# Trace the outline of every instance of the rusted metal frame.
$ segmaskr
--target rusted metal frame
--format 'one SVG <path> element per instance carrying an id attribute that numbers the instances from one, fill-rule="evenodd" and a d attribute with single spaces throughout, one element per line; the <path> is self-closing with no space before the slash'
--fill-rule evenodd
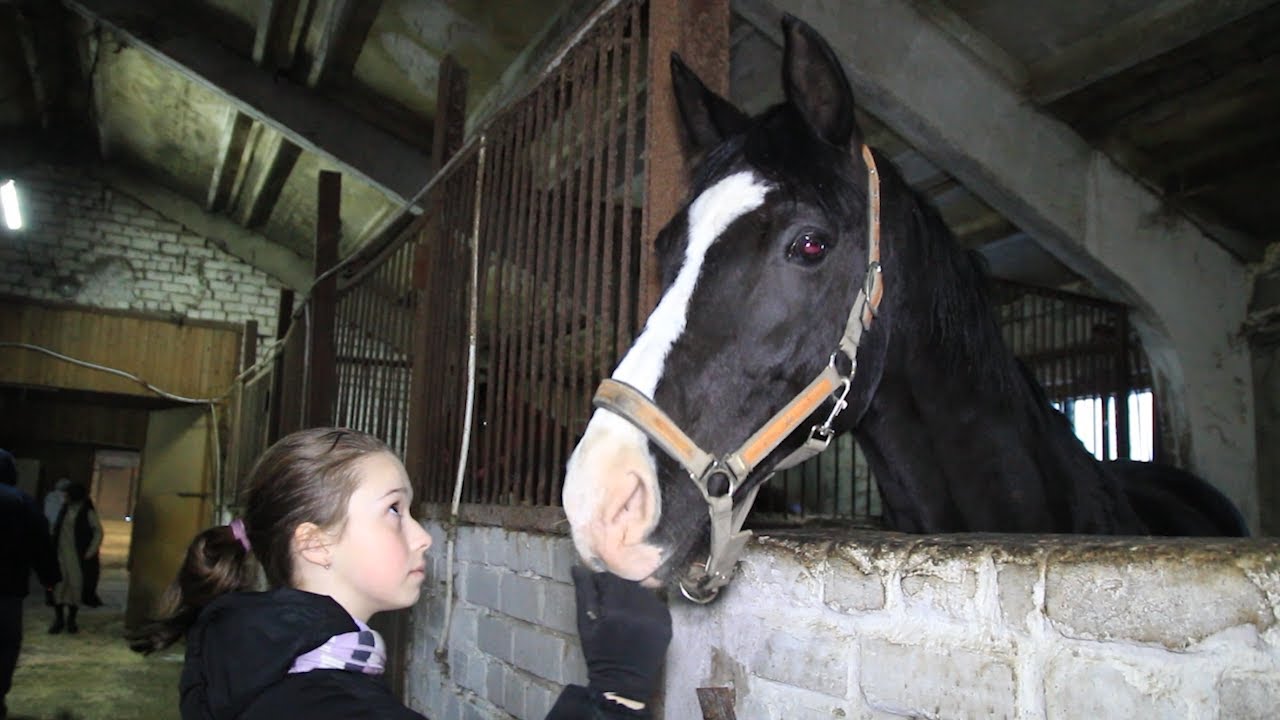
<path id="1" fill-rule="evenodd" d="M 354 358 L 362 358 L 359 348 L 359 328 L 356 317 L 359 308 L 357 295 L 353 291 L 348 291 L 345 296 L 341 315 L 344 331 L 343 345 L 347 354 Z M 359 377 L 363 369 L 350 365 L 347 369 L 346 386 L 342 392 L 344 406 L 342 422 L 344 427 L 353 427 L 356 408 L 355 400 L 359 384 Z"/>
<path id="2" fill-rule="evenodd" d="M 608 86 L 604 135 L 607 139 L 604 178 L 604 188 L 603 249 L 600 300 L 598 312 L 592 316 L 596 322 L 604 323 L 603 330 L 610 330 L 616 339 L 619 322 L 615 316 L 614 297 L 617 287 L 613 253 L 616 242 L 626 243 L 625 238 L 616 238 L 614 210 L 615 203 L 623 203 L 624 214 L 630 201 L 630 178 L 624 178 L 622 184 L 622 198 L 615 199 L 613 195 L 617 180 L 616 156 L 619 149 L 616 145 L 618 139 L 617 116 L 619 111 L 617 103 L 622 90 L 622 29 L 628 18 L 620 11 L 616 11 L 610 19 L 610 31 L 605 52 L 608 59 Z M 587 379 L 587 385 L 591 386 L 609 373 L 617 357 L 616 352 L 600 352 L 599 363 L 589 363 L 586 368 L 593 368 Z M 579 406 L 590 415 L 590 401 L 584 394 L 592 390 L 585 389 Z M 597 340 L 604 346 L 609 345 L 609 336 L 596 331 Z"/>
<path id="3" fill-rule="evenodd" d="M 544 81 L 555 87 L 553 117 L 557 120 L 549 127 L 547 141 L 553 151 L 554 169 L 548 180 L 548 190 L 551 194 L 551 210 L 552 236 L 558 256 L 572 241 L 568 220 L 573 196 L 570 190 L 573 164 L 570 151 L 578 134 L 571 120 L 566 73 L 562 66 L 555 76 Z M 554 339 L 568 347 L 567 357 L 573 357 L 573 316 L 578 306 L 576 295 L 568 290 L 578 281 L 573 275 L 571 260 L 560 257 L 557 277 L 548 279 L 549 285 L 553 279 L 553 308 L 550 314 L 553 324 L 546 344 L 550 345 Z M 558 406 L 557 398 L 562 398 L 566 385 L 565 370 L 570 368 L 570 362 L 556 361 L 553 353 L 547 381 L 552 401 L 548 407 L 552 417 L 563 423 L 563 412 Z M 554 469 L 562 466 L 557 453 L 553 452 L 551 461 L 553 486 L 559 475 Z M 553 444 L 558 446 L 562 432 L 557 432 Z"/>
<path id="4" fill-rule="evenodd" d="M 465 222 L 461 225 L 463 242 L 459 243 L 460 263 L 457 267 L 468 267 L 468 272 L 461 275 L 465 278 L 464 287 L 467 291 L 462 297 L 469 298 L 474 297 L 478 304 L 482 298 L 479 272 L 474 279 L 475 287 L 471 287 L 473 279 L 469 270 L 472 260 L 472 254 L 480 252 L 480 240 L 476 233 L 480 212 L 477 202 L 480 196 L 480 184 L 484 182 L 484 169 L 477 159 L 473 176 L 466 185 L 467 212 L 459 214 Z M 471 334 L 470 318 L 471 313 L 469 302 L 465 312 L 459 314 L 459 320 L 462 324 L 462 356 L 465 360 L 459 365 L 461 382 L 457 385 L 464 395 L 458 406 L 460 435 L 470 432 L 473 438 L 478 431 L 480 416 L 473 411 L 469 420 L 466 411 L 468 387 L 471 382 L 479 383 L 478 350 L 475 378 L 468 377 Z M 472 478 L 478 465 L 479 444 L 473 440 L 468 443 L 466 457 L 460 461 L 465 463 Z M 472 482 L 465 487 L 467 496 L 473 498 L 477 497 L 478 490 Z M 477 324 L 477 342 L 479 329 Z"/>
<path id="5" fill-rule="evenodd" d="M 1130 433 L 1129 395 L 1136 389 L 1130 366 L 1130 332 L 1127 312 L 1119 312 L 1117 316 L 1118 350 L 1116 354 L 1116 365 L 1115 372 L 1118 386 L 1117 413 L 1117 456 L 1122 459 L 1129 459 L 1132 454 Z"/>
<path id="6" fill-rule="evenodd" d="M 383 428 L 378 435 L 391 444 L 394 440 L 393 435 L 400 414 L 399 405 L 401 394 L 397 392 L 395 370 L 391 364 L 406 346 L 404 338 L 399 335 L 398 328 L 393 325 L 387 329 L 393 341 L 384 343 L 384 363 L 381 367 L 383 386 L 384 409 L 381 421 Z M 398 290 L 403 281 L 402 254 L 396 253 L 389 262 L 386 269 L 387 286 L 391 293 L 383 301 L 390 303 L 391 311 L 395 313 Z"/>
<path id="7" fill-rule="evenodd" d="M 336 381 L 334 338 L 334 326 L 336 303 L 336 277 L 322 277 L 338 263 L 340 234 L 341 173 L 323 170 L 319 172 L 317 194 L 317 216 L 315 240 L 315 274 L 320 280 L 313 285 L 310 296 L 311 316 L 308 380 L 306 395 L 306 423 L 308 427 L 320 427 L 332 424 L 333 409 Z"/>
<path id="8" fill-rule="evenodd" d="M 345 427 L 345 394 L 349 384 L 350 365 L 349 367 L 350 354 L 345 342 L 346 326 L 344 319 L 347 301 L 346 293 L 339 289 L 338 298 L 335 309 L 335 329 L 334 334 L 336 387 L 334 405 L 333 425 L 340 427 Z"/>
<path id="9" fill-rule="evenodd" d="M 640 3 L 632 3 L 628 9 L 627 72 L 627 87 L 626 118 L 624 122 L 624 138 L 621 233 L 620 254 L 618 272 L 618 310 L 615 324 L 616 340 L 615 356 L 620 358 L 630 346 L 638 325 L 635 319 L 631 263 L 634 243 L 632 222 L 633 218 L 632 195 L 638 125 L 637 109 L 639 89 L 644 86 L 639 74 L 639 50 L 643 35 L 641 31 L 642 9 Z"/>
<path id="10" fill-rule="evenodd" d="M 470 160 L 455 178 L 456 190 L 449 214 L 449 227 L 448 246 L 451 257 L 449 267 L 454 291 L 451 297 L 461 304 L 450 313 L 450 337 L 456 362 L 450 364 L 449 394 L 446 401 L 449 407 L 450 466 L 452 474 L 456 476 L 459 463 L 467 462 L 458 453 L 465 428 L 465 399 L 467 392 L 466 364 L 469 311 L 469 272 L 462 272 L 461 268 L 468 268 L 470 264 L 468 241 L 472 224 L 474 178 L 475 162 Z M 469 493 L 472 488 L 464 486 Z"/>
<path id="11" fill-rule="evenodd" d="M 483 407 L 478 409 L 478 414 L 484 421 L 483 431 L 477 439 L 480 459 L 474 472 L 476 496 L 480 502 L 491 502 L 493 478 L 495 474 L 496 443 L 501 437 L 493 431 L 498 402 L 496 372 L 499 359 L 500 328 L 503 305 L 505 265 L 502 250 L 503 235 L 500 215 L 506 204 L 503 200 L 503 188 L 507 186 L 505 133 L 496 126 L 490 132 L 487 141 L 490 168 L 480 203 L 486 209 L 481 218 L 481 235 L 484 250 L 480 267 L 484 289 L 480 332 L 487 332 L 486 351 L 483 356 L 484 380 Z M 487 328 L 483 323 L 487 317 Z"/>
<path id="12" fill-rule="evenodd" d="M 527 235 L 532 166 L 531 145 L 535 129 L 534 117 L 535 95 L 530 95 L 518 108 L 515 114 L 515 131 L 513 152 L 516 159 L 516 190 L 513 195 L 514 207 L 510 220 L 510 235 L 514 250 L 511 261 L 516 277 L 511 287 L 517 304 L 511 316 L 511 334 L 505 366 L 506 386 L 505 404 L 506 412 L 503 429 L 503 458 L 498 504 L 512 504 L 518 489 L 525 414 L 521 393 L 524 380 L 521 374 L 522 359 L 526 352 L 526 339 L 528 300 L 531 288 L 526 260 L 529 254 Z"/>
<path id="13" fill-rule="evenodd" d="M 351 287 L 348 295 L 350 308 L 350 352 L 355 357 L 368 359 L 367 336 L 365 329 L 365 315 L 367 308 L 363 285 Z M 365 395 L 369 380 L 369 367 L 363 364 L 352 368 L 347 425 L 353 429 L 362 429 L 362 417 L 365 407 Z"/>
<path id="14" fill-rule="evenodd" d="M 549 187 L 542 187 L 536 192 L 537 202 L 534 241 L 536 251 L 533 275 L 534 292 L 531 304 L 533 311 L 532 324 L 533 342 L 531 349 L 529 383 L 529 408 L 532 413 L 529 440 L 534 445 L 526 450 L 533 466 L 526 470 L 521 502 L 538 504 L 538 490 L 545 487 L 547 470 L 544 454 L 549 442 L 551 419 L 548 414 L 550 349 L 552 339 L 550 335 L 555 290 L 553 264 L 555 260 L 552 244 L 552 234 L 549 230 L 548 205 Z M 546 141 L 549 129 L 554 121 L 549 112 L 549 93 L 540 93 L 538 144 L 542 154 L 542 161 L 538 166 L 543 172 L 544 181 L 550 180 L 551 156 L 553 150 Z"/>
<path id="15" fill-rule="evenodd" d="M 532 97 L 528 110 L 528 139 L 525 146 L 526 160 L 526 183 L 523 194 L 522 229 L 519 236 L 522 247 L 520 266 L 523 274 L 522 295 L 524 302 L 520 319 L 520 339 L 516 356 L 516 399 L 519 409 L 516 419 L 516 431 L 512 437 L 514 458 L 511 473 L 512 487 L 507 502 L 514 504 L 525 502 L 524 486 L 528 468 L 528 446 L 533 440 L 532 405 L 529 401 L 532 391 L 532 358 L 536 341 L 533 330 L 536 313 L 537 276 L 536 271 L 537 246 L 534 241 L 536 222 L 537 153 L 536 142 L 542 135 L 541 108 L 545 88 L 541 87 Z"/>
<path id="16" fill-rule="evenodd" d="M 445 497 L 451 496 L 451 485 L 456 477 L 461 431 L 462 398 L 466 396 L 460 380 L 461 349 L 458 342 L 458 335 L 467 312 L 465 283 L 460 282 L 466 262 L 458 248 L 459 210 L 465 203 L 466 177 L 472 160 L 468 159 L 448 181 L 441 234 L 437 239 L 443 259 L 438 270 L 445 275 L 437 279 L 443 291 L 439 298 L 438 310 L 442 319 L 441 345 L 444 349 L 446 361 L 441 373 L 440 396 L 440 410 L 443 426 L 440 464 L 448 469 Z"/>
<path id="17" fill-rule="evenodd" d="M 572 134 L 568 139 L 561 155 L 564 159 L 563 179 L 566 196 L 566 209 L 563 222 L 564 236 L 556 251 L 566 255 L 563 265 L 572 279 L 563 286 L 571 297 L 569 347 L 564 363 L 570 379 L 557 387 L 567 395 L 576 372 L 576 357 L 587 348 L 587 337 L 593 328 L 589 320 L 584 328 L 579 328 L 578 315 L 590 317 L 592 313 L 591 299 L 583 294 L 586 272 L 583 265 L 587 244 L 587 209 L 590 195 L 590 170 L 587 159 L 591 141 L 588 129 L 592 115 L 591 101 L 594 91 L 591 75 L 590 48 L 593 41 L 589 36 L 577 47 L 566 65 L 569 69 L 573 103 L 565 112 L 566 124 L 572 126 Z M 567 423 L 562 415 L 561 421 Z"/>
<path id="18" fill-rule="evenodd" d="M 600 276 L 610 271 L 600 263 L 601 237 L 605 232 L 601 225 L 602 206 L 611 204 L 610 180 L 604 169 L 606 156 L 612 137 L 603 133 L 602 116 L 607 112 L 609 93 L 607 69 L 609 47 L 607 40 L 601 32 L 595 39 L 595 78 L 593 83 L 590 142 L 593 154 L 590 160 L 590 186 L 592 190 L 588 236 L 586 281 L 586 301 L 582 307 L 589 311 L 583 362 L 579 366 L 578 373 L 588 384 L 595 385 L 594 371 L 598 350 L 597 345 L 605 343 L 602 338 L 598 340 L 600 327 L 609 321 L 602 311 Z M 584 385 L 577 407 L 590 408 Z"/>
<path id="19" fill-rule="evenodd" d="M 502 446 L 506 439 L 500 431 L 507 409 L 503 401 L 506 387 L 505 367 L 510 327 L 508 316 L 513 304 L 508 297 L 515 279 L 510 258 L 511 250 L 511 234 L 507 231 L 513 194 L 514 154 L 514 129 L 510 122 L 494 126 L 491 136 L 494 162 L 494 190 L 488 198 L 493 209 L 493 215 L 485 214 L 493 241 L 494 304 L 490 312 L 490 340 L 488 349 L 486 379 L 486 416 L 488 424 L 484 436 L 486 472 L 480 485 L 482 489 L 481 502 L 493 503 L 497 496 L 497 487 L 502 474 Z"/>
<path id="20" fill-rule="evenodd" d="M 372 424 L 374 436 L 387 440 L 388 435 L 390 414 L 390 380 L 385 363 L 390 360 L 390 349 L 396 344 L 389 338 L 382 338 L 378 344 L 374 363 L 371 367 L 375 374 L 375 395 L 379 398 L 375 407 L 375 418 Z M 393 257 L 383 264 L 374 275 L 371 292 L 376 303 L 379 296 L 376 287 L 379 282 L 389 286 L 394 274 L 394 262 Z"/>
<path id="21" fill-rule="evenodd" d="M 405 311 L 401 316 L 401 335 L 406 342 L 403 357 L 402 368 L 399 373 L 399 387 L 403 398 L 402 422 L 396 446 L 403 457 L 407 450 L 409 438 L 410 415 L 413 399 L 411 391 L 414 345 L 414 244 L 406 243 L 403 247 L 405 271 L 401 300 L 405 305 Z"/>
<path id="22" fill-rule="evenodd" d="M 424 334 L 427 339 L 424 349 L 429 360 L 424 362 L 426 369 L 423 394 L 426 420 L 424 426 L 424 476 L 431 479 L 430 499 L 442 501 L 448 498 L 449 469 L 441 457 L 441 449 L 446 442 L 443 406 L 444 366 L 447 362 L 448 338 L 443 335 L 443 314 L 450 310 L 442 304 L 446 280 L 442 268 L 448 261 L 442 250 L 441 237 L 444 225 L 444 199 L 449 183 L 443 183 L 437 187 L 431 206 L 435 208 L 432 221 L 425 227 L 422 241 L 429 271 L 424 283 L 423 308 L 420 316 L 425 318 Z"/>

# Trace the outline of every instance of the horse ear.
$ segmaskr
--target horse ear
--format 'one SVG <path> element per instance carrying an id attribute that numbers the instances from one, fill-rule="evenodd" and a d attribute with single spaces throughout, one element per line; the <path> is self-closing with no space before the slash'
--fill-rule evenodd
<path id="1" fill-rule="evenodd" d="M 687 140 L 693 150 L 699 152 L 715 146 L 728 137 L 745 131 L 749 123 L 749 118 L 731 103 L 706 87 L 694 73 L 681 59 L 678 54 L 673 52 L 670 62 L 674 93 Z"/>
<path id="2" fill-rule="evenodd" d="M 783 83 L 788 101 L 800 111 L 818 135 L 831 144 L 846 148 L 862 141 L 854 113 L 855 105 L 852 90 L 840 62 L 829 45 L 812 27 L 790 14 L 785 14 L 782 21 L 785 39 L 783 70 Z"/>

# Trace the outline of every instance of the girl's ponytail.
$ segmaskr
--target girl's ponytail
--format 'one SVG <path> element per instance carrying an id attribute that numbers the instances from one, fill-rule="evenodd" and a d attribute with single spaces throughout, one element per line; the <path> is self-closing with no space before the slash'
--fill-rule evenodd
<path id="1" fill-rule="evenodd" d="M 184 637 L 202 609 L 218 597 L 229 592 L 256 589 L 259 570 L 249 550 L 242 523 L 238 528 L 231 526 L 217 526 L 202 531 L 189 545 L 185 559 L 175 579 L 165 592 L 159 618 L 128 635 L 130 648 L 144 655 L 165 648 Z"/>

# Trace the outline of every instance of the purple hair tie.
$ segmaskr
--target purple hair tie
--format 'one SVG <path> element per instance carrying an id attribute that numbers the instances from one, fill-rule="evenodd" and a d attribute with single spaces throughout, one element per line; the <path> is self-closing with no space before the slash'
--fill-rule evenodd
<path id="1" fill-rule="evenodd" d="M 242 518 L 235 518 L 228 524 L 234 536 L 239 542 L 246 552 L 251 552 L 251 545 L 246 532 Z"/>

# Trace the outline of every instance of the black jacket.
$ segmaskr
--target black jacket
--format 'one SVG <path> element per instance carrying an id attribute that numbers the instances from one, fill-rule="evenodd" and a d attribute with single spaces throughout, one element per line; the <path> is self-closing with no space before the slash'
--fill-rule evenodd
<path id="1" fill-rule="evenodd" d="M 51 587 L 62 579 L 44 515 L 33 499 L 15 486 L 0 482 L 0 573 L 0 595 L 22 597 L 28 595 L 29 575 L 33 569 L 44 586 Z"/>
<path id="2" fill-rule="evenodd" d="M 182 719 L 192 720 L 423 720 L 423 716 L 403 706 L 380 677 L 339 670 L 319 670 L 291 675 L 287 673 L 296 657 L 318 647 L 334 635 L 358 629 L 348 613 L 331 598 L 289 588 L 260 593 L 234 593 L 220 598 L 203 610 L 188 635 L 185 661 L 180 683 Z M 547 720 L 606 720 L 646 717 L 620 708 L 615 712 L 582 687 L 568 686 L 562 694 Z"/>

